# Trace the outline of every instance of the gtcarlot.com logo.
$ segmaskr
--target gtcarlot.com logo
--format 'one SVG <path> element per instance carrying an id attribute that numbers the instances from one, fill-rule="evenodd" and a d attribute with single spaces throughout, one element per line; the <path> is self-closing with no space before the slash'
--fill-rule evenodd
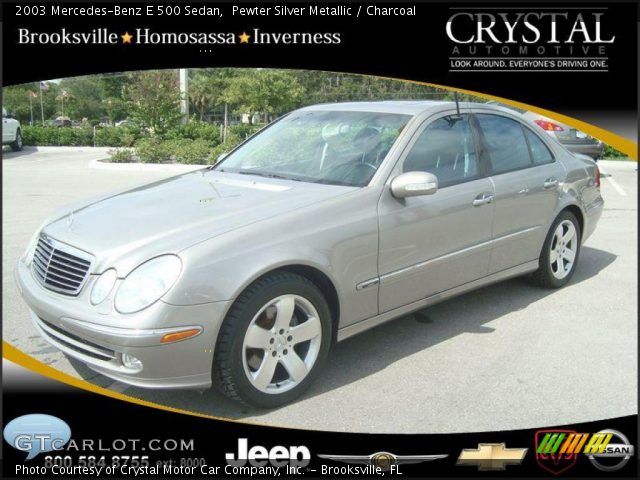
<path id="1" fill-rule="evenodd" d="M 18 450 L 28 452 L 26 460 L 30 460 L 36 457 L 39 453 L 60 450 L 68 443 L 71 437 L 71 430 L 68 424 L 62 420 L 54 416 L 43 414 L 29 414 L 14 419 L 5 426 L 3 433 L 4 439 L 12 446 Z"/>

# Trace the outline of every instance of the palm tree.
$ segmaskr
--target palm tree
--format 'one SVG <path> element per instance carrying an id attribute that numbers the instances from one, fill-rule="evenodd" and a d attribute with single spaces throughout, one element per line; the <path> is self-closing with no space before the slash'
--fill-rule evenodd
<path id="1" fill-rule="evenodd" d="M 210 107 L 213 100 L 213 96 L 210 88 L 210 84 L 204 76 L 198 76 L 192 80 L 189 86 L 189 98 L 194 107 L 198 110 L 200 121 L 202 121 L 205 114 Z"/>
<path id="2" fill-rule="evenodd" d="M 56 100 L 59 100 L 61 103 L 61 116 L 65 116 L 64 106 L 65 104 L 65 100 L 68 102 L 75 100 L 74 96 L 68 92 L 64 90 L 62 90 L 58 96 L 57 95 Z"/>

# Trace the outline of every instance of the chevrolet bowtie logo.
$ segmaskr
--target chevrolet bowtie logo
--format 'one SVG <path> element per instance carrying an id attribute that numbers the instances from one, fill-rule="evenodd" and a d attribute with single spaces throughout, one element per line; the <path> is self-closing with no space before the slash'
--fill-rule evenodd
<path id="1" fill-rule="evenodd" d="M 463 449 L 456 463 L 457 466 L 477 466 L 479 471 L 501 470 L 505 470 L 507 465 L 517 465 L 521 464 L 528 450 L 527 448 L 505 448 L 505 443 L 480 443 L 477 449 Z"/>

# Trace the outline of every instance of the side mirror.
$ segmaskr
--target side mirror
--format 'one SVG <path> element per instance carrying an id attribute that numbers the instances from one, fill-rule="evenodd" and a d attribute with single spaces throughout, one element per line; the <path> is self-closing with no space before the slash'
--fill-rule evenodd
<path id="1" fill-rule="evenodd" d="M 413 171 L 404 173 L 394 178 L 391 182 L 391 192 L 394 197 L 398 198 L 402 198 L 427 195 L 431 195 L 437 192 L 438 186 L 438 179 L 433 173 Z"/>
<path id="2" fill-rule="evenodd" d="M 217 163 L 219 162 L 228 156 L 228 152 L 223 152 L 217 157 L 216 162 Z"/>

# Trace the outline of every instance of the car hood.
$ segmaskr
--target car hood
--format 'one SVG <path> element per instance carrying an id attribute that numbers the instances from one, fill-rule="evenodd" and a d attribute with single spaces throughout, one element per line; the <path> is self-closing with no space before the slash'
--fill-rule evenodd
<path id="1" fill-rule="evenodd" d="M 44 228 L 45 233 L 55 239 L 86 251 L 95 256 L 93 273 L 100 273 L 103 269 L 120 264 L 118 274 L 125 274 L 140 262 L 163 253 L 176 253 L 197 243 L 239 228 L 352 191 L 354 187 L 333 186 L 226 173 L 209 170 L 201 170 L 129 190 L 79 206 L 75 206 Z"/>

